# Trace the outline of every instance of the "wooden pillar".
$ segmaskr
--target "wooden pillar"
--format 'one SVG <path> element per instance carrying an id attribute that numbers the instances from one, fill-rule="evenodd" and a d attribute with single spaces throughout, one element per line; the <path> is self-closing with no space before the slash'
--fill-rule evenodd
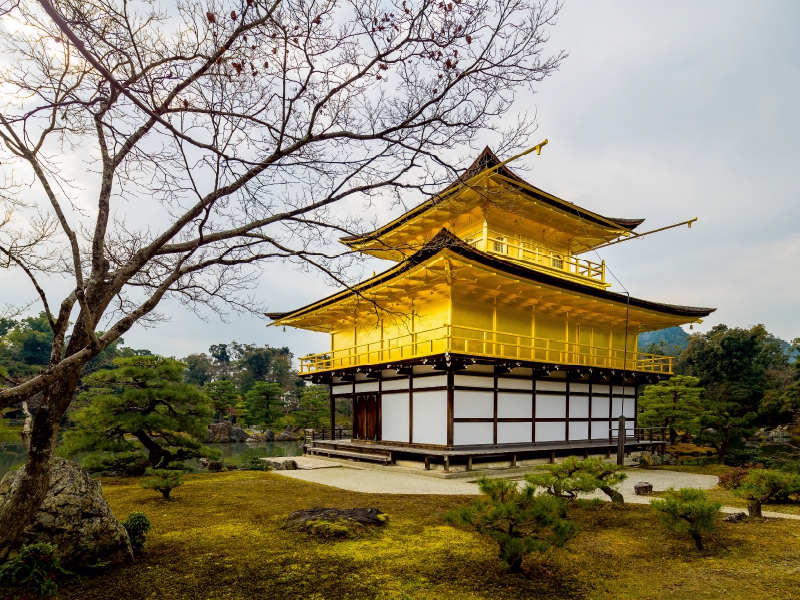
<path id="1" fill-rule="evenodd" d="M 626 433 L 625 425 L 626 419 L 624 415 L 620 415 L 618 419 L 618 433 L 617 456 L 617 465 L 624 465 Z"/>
<path id="2" fill-rule="evenodd" d="M 550 461 L 549 459 L 550 464 L 554 464 L 555 462 L 555 458 L 556 454 L 555 450 L 552 450 L 551 452 Z"/>
<path id="3" fill-rule="evenodd" d="M 472 469 L 473 457 L 470 455 L 467 460 L 467 471 L 472 471 Z"/>
<path id="4" fill-rule="evenodd" d="M 335 421 L 335 401 L 332 392 L 332 379 L 328 386 L 329 394 L 329 409 L 331 433 L 331 438 L 334 439 Z M 323 440 L 324 438 L 324 427 L 323 429 Z"/>
<path id="5" fill-rule="evenodd" d="M 511 467 L 514 468 L 517 466 L 517 456 L 516 454 L 512 454 L 512 456 Z"/>
<path id="6" fill-rule="evenodd" d="M 444 472 L 449 472 L 450 463 L 450 459 L 449 455 L 445 455 L 444 460 Z"/>

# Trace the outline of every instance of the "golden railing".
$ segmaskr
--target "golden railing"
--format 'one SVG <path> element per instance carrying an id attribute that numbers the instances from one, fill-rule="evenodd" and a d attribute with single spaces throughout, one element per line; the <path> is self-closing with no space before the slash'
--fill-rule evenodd
<path id="1" fill-rule="evenodd" d="M 437 328 L 323 353 L 313 354 L 300 358 L 300 373 L 304 374 L 350 367 L 384 363 L 451 352 L 473 356 L 514 359 L 555 364 L 587 366 L 654 373 L 672 374 L 672 357 L 620 349 L 499 332 L 460 326 L 444 325 Z"/>
<path id="2" fill-rule="evenodd" d="M 501 233 L 487 229 L 481 232 L 466 237 L 465 241 L 477 249 L 492 254 L 517 262 L 555 272 L 554 274 L 571 276 L 588 281 L 600 287 L 607 287 L 605 280 L 605 262 L 598 263 L 564 253 L 556 251 L 534 241 L 516 239 Z"/>

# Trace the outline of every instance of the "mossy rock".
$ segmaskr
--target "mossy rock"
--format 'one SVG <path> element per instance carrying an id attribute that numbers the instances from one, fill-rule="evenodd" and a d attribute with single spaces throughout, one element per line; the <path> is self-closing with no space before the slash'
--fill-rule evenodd
<path id="1" fill-rule="evenodd" d="M 308 533 L 323 538 L 351 538 L 364 533 L 370 528 L 385 526 L 388 522 L 388 515 L 376 508 L 361 508 L 343 509 L 318 507 L 296 511 L 289 515 L 284 527 L 289 530 Z"/>

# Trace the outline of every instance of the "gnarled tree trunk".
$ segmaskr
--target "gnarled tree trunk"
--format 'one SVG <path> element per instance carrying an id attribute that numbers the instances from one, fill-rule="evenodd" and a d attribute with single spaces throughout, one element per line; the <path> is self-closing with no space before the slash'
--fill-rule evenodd
<path id="1" fill-rule="evenodd" d="M 754 518 L 762 518 L 762 504 L 761 500 L 751 498 L 747 500 L 748 506 L 748 511 L 749 517 Z"/>

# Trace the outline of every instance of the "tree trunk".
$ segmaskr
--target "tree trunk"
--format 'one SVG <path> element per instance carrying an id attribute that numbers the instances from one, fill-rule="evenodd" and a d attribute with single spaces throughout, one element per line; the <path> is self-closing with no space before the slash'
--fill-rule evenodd
<path id="1" fill-rule="evenodd" d="M 762 504 L 761 500 L 755 499 L 748 499 L 748 509 L 749 517 L 754 518 L 762 518 Z"/>
<path id="2" fill-rule="evenodd" d="M 26 449 L 26 451 L 30 449 L 31 432 L 33 420 L 33 418 L 29 410 L 27 401 L 22 401 L 22 409 L 25 416 L 25 420 L 22 433 L 21 434 L 22 442 Z"/>
<path id="3" fill-rule="evenodd" d="M 29 447 L 21 481 L 15 493 L 9 496 L 0 509 L 0 563 L 4 560 L 15 546 L 16 541 L 42 504 L 49 486 L 49 478 L 58 432 L 58 424 L 62 419 L 78 385 L 83 365 L 79 365 L 73 369 L 65 373 L 63 377 L 50 388 L 45 391 L 29 435 Z"/>
<path id="4" fill-rule="evenodd" d="M 600 488 L 605 494 L 611 498 L 612 504 L 624 505 L 624 498 L 622 494 L 608 486 L 601 486 Z"/>
<path id="5" fill-rule="evenodd" d="M 517 573 L 521 572 L 522 556 L 520 555 L 515 555 L 510 558 L 508 565 L 508 573 Z"/>
<path id="6" fill-rule="evenodd" d="M 691 536 L 695 543 L 696 549 L 699 551 L 703 551 L 704 549 L 701 535 L 698 533 L 690 533 Z"/>
<path id="7" fill-rule="evenodd" d="M 155 469 L 166 466 L 171 458 L 171 454 L 163 449 L 160 445 L 150 438 L 148 434 L 144 430 L 140 429 L 133 433 L 148 452 L 148 458 L 150 466 Z M 165 458 L 168 459 L 166 463 L 162 464 Z"/>

